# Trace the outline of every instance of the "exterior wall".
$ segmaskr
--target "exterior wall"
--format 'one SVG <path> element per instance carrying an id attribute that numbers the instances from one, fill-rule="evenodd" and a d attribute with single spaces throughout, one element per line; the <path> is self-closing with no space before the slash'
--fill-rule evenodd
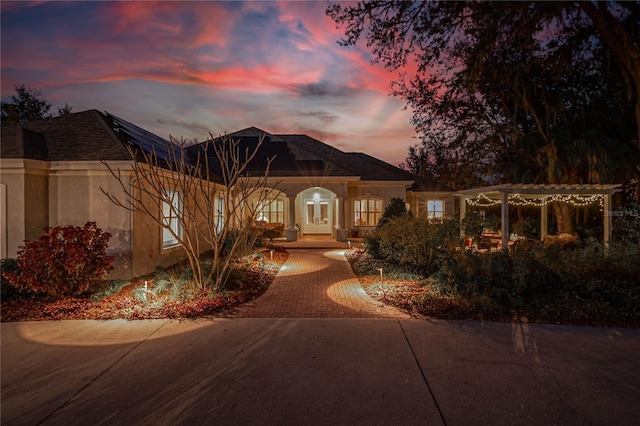
<path id="1" fill-rule="evenodd" d="M 457 212 L 456 212 L 454 192 L 430 191 L 432 192 L 419 192 L 407 191 L 407 200 L 413 213 L 418 217 L 427 216 L 427 202 L 431 200 L 439 200 L 444 202 L 444 217 L 454 217 Z"/>
<path id="2" fill-rule="evenodd" d="M 164 248 L 162 238 L 162 228 L 156 220 L 144 212 L 137 211 L 132 213 L 133 230 L 132 237 L 132 271 L 131 276 L 141 276 L 152 272 L 159 266 L 165 268 L 187 259 L 186 253 L 180 245 Z M 203 217 L 194 206 L 197 202 L 203 207 L 204 197 L 201 193 L 196 199 L 188 198 L 183 198 L 183 210 L 195 220 L 195 226 L 199 227 L 203 233 L 207 232 L 207 220 L 212 219 L 213 211 L 210 216 Z M 160 220 L 162 216 L 161 207 L 156 205 L 150 194 L 141 194 L 138 191 L 137 196 L 141 196 L 141 198 L 151 210 L 156 209 L 156 218 Z M 203 237 L 198 242 L 201 254 L 209 250 L 211 246 Z M 222 187 L 210 185 L 209 190 L 213 192 L 214 190 L 221 191 Z M 192 227 L 191 235 L 196 235 Z M 138 187 L 140 183 L 134 183 L 134 186 Z M 226 222 L 230 218 L 225 218 Z"/>
<path id="3" fill-rule="evenodd" d="M 18 247 L 23 244 L 25 239 L 35 239 L 40 235 L 45 227 L 49 226 L 48 219 L 48 166 L 46 162 L 18 159 L 3 159 L 0 165 L 0 182 L 3 186 L 4 198 L 1 202 L 3 203 L 4 222 L 1 230 L 2 234 L 2 249 L 1 258 L 16 258 Z"/>
<path id="4" fill-rule="evenodd" d="M 7 214 L 7 187 L 5 183 L 0 183 L 0 259 L 6 258 L 7 252 L 7 233 L 8 229 Z"/>
<path id="5" fill-rule="evenodd" d="M 6 251 L 1 254 L 2 258 L 15 258 L 17 255 L 18 246 L 20 246 L 26 238 L 26 226 L 27 218 L 25 212 L 25 177 L 26 173 L 23 160 L 5 160 L 0 161 L 0 183 L 4 185 L 5 199 L 1 202 L 6 203 L 4 207 L 6 214 L 4 226 L 1 230 L 2 232 L 2 237 Z"/>
<path id="6" fill-rule="evenodd" d="M 71 225 L 81 226 L 90 221 L 95 221 L 102 230 L 112 234 L 107 252 L 116 258 L 114 269 L 110 273 L 110 278 L 128 278 L 131 272 L 131 214 L 126 210 L 111 203 L 100 188 L 115 194 L 121 193 L 120 185 L 100 162 L 64 162 L 50 163 L 28 160 L 4 159 L 1 165 L 0 180 L 6 187 L 6 235 L 1 236 L 6 242 L 6 253 L 2 253 L 2 257 L 16 257 L 18 248 L 27 239 L 37 239 L 45 227 L 50 227 Z"/>
<path id="7" fill-rule="evenodd" d="M 289 203 L 293 200 L 295 204 L 295 222 L 302 234 L 301 226 L 304 220 L 303 202 L 302 195 L 305 191 L 315 188 L 321 188 L 334 194 L 331 199 L 332 207 L 332 234 L 337 236 L 339 230 L 337 224 L 342 225 L 342 229 L 354 228 L 354 208 L 353 203 L 355 199 L 368 196 L 381 199 L 383 212 L 391 198 L 397 197 L 406 200 L 408 196 L 407 187 L 413 183 L 409 181 L 404 182 L 372 181 L 361 182 L 358 177 L 328 177 L 282 178 L 278 177 L 277 184 L 274 177 L 270 185 L 279 189 L 286 195 L 288 200 L 285 204 L 285 227 L 289 227 Z M 362 227 L 361 234 L 376 226 Z M 336 199 L 340 199 L 343 205 L 336 209 Z"/>
<path id="8" fill-rule="evenodd" d="M 24 194 L 25 202 L 25 238 L 30 240 L 38 238 L 42 233 L 44 228 L 51 225 L 49 221 L 48 202 L 48 177 L 45 170 L 27 170 L 25 176 Z"/>
<path id="9" fill-rule="evenodd" d="M 102 191 L 103 190 L 123 200 L 124 196 L 120 185 L 103 164 L 96 162 L 66 162 L 62 163 L 52 163 L 52 169 L 49 178 L 49 201 L 48 205 L 50 226 L 61 226 L 72 225 L 81 226 L 90 221 L 95 222 L 100 229 L 111 234 L 107 253 L 115 258 L 113 268 L 110 272 L 109 279 L 126 278 L 131 277 L 132 251 L 131 236 L 132 232 L 131 213 L 125 209 L 114 204 Z M 122 175 L 125 183 L 130 179 L 126 171 Z"/>
<path id="10" fill-rule="evenodd" d="M 102 189 L 125 202 L 125 196 L 120 184 L 101 162 L 58 162 L 50 163 L 25 160 L 4 159 L 0 167 L 0 181 L 7 200 L 1 200 L 6 212 L 3 218 L 2 239 L 4 243 L 2 257 L 16 258 L 19 245 L 23 244 L 25 239 L 37 239 L 45 227 L 73 225 L 81 226 L 90 221 L 96 222 L 98 227 L 112 235 L 107 252 L 115 258 L 109 279 L 125 279 L 151 272 L 158 266 L 169 266 L 186 258 L 180 246 L 167 249 L 162 248 L 162 228 L 144 213 L 133 213 L 109 200 Z M 132 178 L 128 162 L 111 164 L 114 169 L 120 168 L 123 186 L 130 187 Z M 202 247 L 206 250 L 205 242 L 201 241 Z M 199 226 L 204 226 L 202 219 Z"/>
<path id="11" fill-rule="evenodd" d="M 345 211 L 345 227 L 353 229 L 357 228 L 359 232 L 358 236 L 360 237 L 371 229 L 374 229 L 377 224 L 368 226 L 355 226 L 354 200 L 364 197 L 370 197 L 377 198 L 382 200 L 382 213 L 393 197 L 407 200 L 407 192 L 406 187 L 413 182 L 357 182 L 359 183 L 349 185 L 349 189 L 348 196 L 346 200 Z"/>

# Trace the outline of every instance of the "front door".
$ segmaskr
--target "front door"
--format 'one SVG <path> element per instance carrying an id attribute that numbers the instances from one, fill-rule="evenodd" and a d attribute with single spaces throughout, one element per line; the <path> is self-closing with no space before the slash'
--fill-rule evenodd
<path id="1" fill-rule="evenodd" d="M 306 234 L 331 234 L 331 198 L 318 192 L 315 192 L 310 196 L 303 198 L 304 207 L 304 228 L 303 232 Z"/>

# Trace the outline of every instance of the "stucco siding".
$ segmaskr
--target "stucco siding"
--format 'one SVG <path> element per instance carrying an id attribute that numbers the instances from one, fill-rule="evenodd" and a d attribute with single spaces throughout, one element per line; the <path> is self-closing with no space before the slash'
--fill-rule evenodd
<path id="1" fill-rule="evenodd" d="M 2 253 L 2 258 L 15 258 L 17 255 L 18 246 L 22 245 L 26 238 L 25 229 L 26 218 L 25 209 L 25 178 L 24 169 L 18 170 L 9 167 L 3 162 L 0 166 L 0 181 L 5 187 L 6 206 L 5 204 L 6 218 L 5 229 L 2 229 L 3 235 L 2 237 L 6 243 L 6 253 Z"/>

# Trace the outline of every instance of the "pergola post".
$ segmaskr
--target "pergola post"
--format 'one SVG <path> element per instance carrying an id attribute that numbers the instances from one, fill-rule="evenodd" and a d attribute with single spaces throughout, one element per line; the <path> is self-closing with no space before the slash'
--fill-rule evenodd
<path id="1" fill-rule="evenodd" d="M 541 206 L 541 240 L 544 240 L 548 233 L 548 204 L 546 203 L 546 199 L 543 199 L 544 201 Z"/>
<path id="2" fill-rule="evenodd" d="M 509 211 L 508 196 L 509 194 L 505 191 L 501 191 L 501 221 L 502 243 L 502 250 L 508 250 L 509 234 Z"/>
<path id="3" fill-rule="evenodd" d="M 463 195 L 461 198 L 460 196 L 460 237 L 463 241 L 464 240 L 466 236 L 463 224 L 463 221 L 466 215 L 466 199 Z"/>
<path id="4" fill-rule="evenodd" d="M 603 240 L 605 249 L 605 253 L 608 253 L 609 245 L 611 239 L 612 231 L 610 210 L 611 208 L 611 196 L 608 192 L 607 194 L 603 194 L 603 199 L 604 197 L 603 204 L 604 209 L 603 216 L 604 214 L 603 221 L 603 225 L 604 231 Z"/>

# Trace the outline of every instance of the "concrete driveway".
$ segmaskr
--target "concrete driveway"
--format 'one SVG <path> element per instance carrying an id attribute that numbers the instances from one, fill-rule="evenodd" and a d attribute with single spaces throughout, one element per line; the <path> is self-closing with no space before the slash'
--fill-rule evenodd
<path id="1" fill-rule="evenodd" d="M 483 424 L 526 425 L 561 424 L 636 425 L 640 416 L 640 331 L 623 329 L 402 319 L 327 319 L 223 318 L 192 321 L 79 321 L 2 323 L 2 425 L 182 424 L 243 425 L 410 425 L 425 424 L 472 425 Z"/>

